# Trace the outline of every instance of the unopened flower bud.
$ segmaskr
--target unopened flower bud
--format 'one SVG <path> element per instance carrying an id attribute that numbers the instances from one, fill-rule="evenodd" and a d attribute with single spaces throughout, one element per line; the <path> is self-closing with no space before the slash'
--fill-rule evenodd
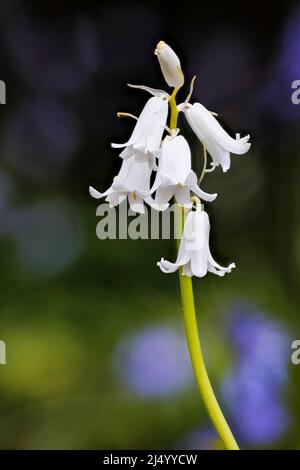
<path id="1" fill-rule="evenodd" d="M 170 46 L 167 45 L 164 41 L 160 41 L 157 46 L 155 50 L 155 55 L 157 55 L 163 75 L 168 85 L 177 89 L 181 88 L 184 83 L 184 77 L 178 56 L 175 53 Z"/>

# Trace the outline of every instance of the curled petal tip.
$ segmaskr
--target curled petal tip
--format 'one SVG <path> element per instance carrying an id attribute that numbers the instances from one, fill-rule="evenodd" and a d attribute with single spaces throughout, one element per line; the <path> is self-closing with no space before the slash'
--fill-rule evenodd
<path id="1" fill-rule="evenodd" d="M 94 198 L 99 199 L 102 197 L 101 193 L 100 193 L 95 189 L 91 186 L 89 186 L 89 191 L 90 195 Z"/>
<path id="2" fill-rule="evenodd" d="M 127 144 L 126 143 L 124 144 L 111 143 L 111 147 L 114 148 L 121 148 L 126 147 Z"/>

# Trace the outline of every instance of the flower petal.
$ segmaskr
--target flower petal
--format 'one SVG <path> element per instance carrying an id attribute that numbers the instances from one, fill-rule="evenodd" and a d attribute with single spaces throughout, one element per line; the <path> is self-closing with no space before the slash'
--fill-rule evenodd
<path id="1" fill-rule="evenodd" d="M 140 89 L 148 92 L 152 95 L 154 96 L 161 97 L 169 98 L 169 94 L 165 91 L 163 90 L 150 87 L 143 85 L 126 84 L 131 88 Z"/>
<path id="2" fill-rule="evenodd" d="M 206 138 L 204 146 L 205 145 L 206 147 L 208 152 L 212 158 L 213 162 L 212 166 L 215 167 L 219 165 L 221 165 L 223 172 L 227 172 L 229 170 L 231 163 L 230 157 L 230 153 L 229 151 L 225 149 L 215 141 L 209 137 Z"/>
<path id="3" fill-rule="evenodd" d="M 173 136 L 166 136 L 163 141 L 158 161 L 158 170 L 155 181 L 152 188 L 152 192 L 160 186 L 176 185 L 179 184 L 184 185 L 186 180 L 191 172 L 191 154 L 189 146 L 184 137 L 180 135 Z"/>
<path id="4" fill-rule="evenodd" d="M 194 275 L 200 278 L 204 277 L 207 273 L 208 267 L 206 250 L 202 249 L 200 249 L 193 252 L 191 259 L 191 270 L 193 274 Z"/>
<path id="5" fill-rule="evenodd" d="M 130 193 L 128 196 L 128 199 L 131 210 L 134 212 L 142 214 L 145 213 L 144 205 L 143 200 L 134 193 Z"/>
<path id="6" fill-rule="evenodd" d="M 189 188 L 199 197 L 199 198 L 209 202 L 211 202 L 215 200 L 217 196 L 217 193 L 211 194 L 208 193 L 203 191 L 198 185 L 194 185 Z"/>
<path id="7" fill-rule="evenodd" d="M 107 196 L 105 200 L 108 202 L 109 202 L 110 206 L 113 207 L 117 206 L 123 202 L 126 198 L 127 197 L 127 193 L 123 193 L 113 192 Z"/>
<path id="8" fill-rule="evenodd" d="M 101 193 L 94 188 L 90 186 L 89 187 L 89 191 L 90 195 L 94 198 L 99 199 L 105 196 L 106 196 L 112 192 L 112 189 L 110 188 L 106 191 L 103 193 Z"/>
<path id="9" fill-rule="evenodd" d="M 187 243 L 189 243 L 190 237 L 194 235 L 193 230 L 194 212 L 190 211 L 187 215 L 185 219 L 183 233 L 180 243 L 177 258 L 175 263 L 172 263 L 162 258 L 160 262 L 157 263 L 161 270 L 166 273 L 170 273 L 174 272 L 181 266 L 183 266 L 190 262 L 191 258 L 191 252 L 187 248 Z M 187 267 L 186 272 L 190 272 Z"/>
<path id="10" fill-rule="evenodd" d="M 243 154 L 247 152 L 251 145 L 248 141 L 250 137 L 249 135 L 240 139 L 233 139 L 222 127 L 213 115 L 200 103 L 195 103 L 187 109 L 186 113 L 189 121 L 191 121 L 191 127 L 197 129 L 201 129 L 204 138 L 210 137 L 216 141 L 217 143 L 230 152 L 237 154 Z M 196 130 L 192 129 L 196 132 Z"/>
<path id="11" fill-rule="evenodd" d="M 140 152 L 136 151 L 135 152 L 134 156 L 128 159 L 122 161 L 122 165 L 118 175 L 114 179 L 112 187 L 115 191 L 122 192 L 138 192 L 148 194 L 150 190 L 150 181 L 152 170 L 150 164 L 149 158 L 145 155 Z"/>
<path id="12" fill-rule="evenodd" d="M 155 210 L 160 211 L 164 211 L 169 207 L 169 203 L 164 203 L 160 204 L 156 201 L 153 199 L 151 195 L 148 195 L 143 198 L 145 202 L 149 205 Z"/>
<path id="13" fill-rule="evenodd" d="M 184 265 L 183 264 L 182 271 L 182 275 L 190 277 L 194 276 L 193 275 L 193 273 L 191 269 L 191 263 L 189 262 Z"/>
<path id="14" fill-rule="evenodd" d="M 117 148 L 127 147 L 132 145 L 134 149 L 138 150 L 146 154 L 149 152 L 151 153 L 156 151 L 159 149 L 161 140 L 166 123 L 168 111 L 168 103 L 166 99 L 154 96 L 148 100 L 136 124 L 130 139 L 125 144 L 112 144 L 112 147 Z"/>
<path id="15" fill-rule="evenodd" d="M 207 214 L 199 208 L 197 208 L 196 211 L 192 211 L 188 214 L 191 218 L 190 227 L 185 228 L 184 233 L 184 237 L 189 239 L 187 240 L 185 245 L 187 251 L 188 249 L 190 253 L 190 263 L 191 271 L 195 276 L 199 277 L 203 277 L 207 272 L 207 251 L 209 236 L 209 222 Z"/>
<path id="16" fill-rule="evenodd" d="M 159 205 L 163 205 L 168 203 L 173 196 L 175 191 L 175 187 L 173 186 L 168 186 L 164 187 L 159 187 L 156 192 L 154 200 L 154 203 Z"/>
<path id="17" fill-rule="evenodd" d="M 175 190 L 175 198 L 177 203 L 182 207 L 190 208 L 192 207 L 192 203 L 190 199 L 190 188 L 186 186 L 182 186 L 178 185 Z"/>
<path id="18" fill-rule="evenodd" d="M 213 258 L 211 254 L 209 248 L 208 250 L 208 270 L 213 273 L 220 276 L 224 276 L 226 273 L 230 273 L 236 266 L 235 263 L 231 263 L 228 267 L 223 267 L 216 262 Z"/>
<path id="19" fill-rule="evenodd" d="M 172 273 L 176 271 L 179 267 L 180 266 L 176 263 L 172 263 L 166 260 L 163 259 L 165 258 L 161 258 L 161 259 L 157 264 L 163 273 Z"/>

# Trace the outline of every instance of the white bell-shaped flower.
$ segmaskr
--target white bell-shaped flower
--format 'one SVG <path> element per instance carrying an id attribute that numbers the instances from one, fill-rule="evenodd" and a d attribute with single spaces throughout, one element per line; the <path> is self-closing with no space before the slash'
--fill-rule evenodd
<path id="1" fill-rule="evenodd" d="M 199 139 L 206 148 L 213 160 L 212 165 L 213 168 L 220 165 L 225 173 L 230 167 L 230 153 L 241 155 L 246 153 L 249 149 L 251 145 L 249 142 L 250 135 L 240 138 L 239 134 L 236 135 L 236 139 L 232 138 L 221 126 L 217 120 L 210 111 L 207 110 L 202 104 L 198 103 L 190 104 L 178 105 L 184 111 L 189 124 Z"/>
<path id="2" fill-rule="evenodd" d="M 148 100 L 140 115 L 130 138 L 125 144 L 112 144 L 112 148 L 121 148 L 126 147 L 124 151 L 119 155 L 124 159 L 129 158 L 132 154 L 132 150 L 137 150 L 145 154 L 155 152 L 159 149 L 162 137 L 166 124 L 168 112 L 168 102 L 169 96 L 166 92 L 142 86 L 135 86 L 133 87 L 143 89 L 155 95 Z"/>
<path id="3" fill-rule="evenodd" d="M 130 158 L 122 160 L 122 165 L 118 175 L 115 177 L 111 186 L 108 190 L 103 193 L 99 192 L 92 187 L 89 187 L 89 191 L 91 196 L 97 199 L 104 197 L 105 196 L 111 207 L 118 206 L 127 196 L 131 209 L 135 212 L 140 213 L 144 213 L 144 201 L 152 202 L 152 199 L 150 195 L 150 179 L 154 163 L 154 159 L 138 151 L 136 151 Z"/>
<path id="4" fill-rule="evenodd" d="M 178 89 L 182 87 L 184 83 L 184 76 L 182 71 L 180 62 L 178 57 L 169 45 L 167 45 L 164 41 L 160 41 L 157 45 L 155 50 L 155 54 L 158 58 L 163 75 L 166 81 L 169 86 Z"/>
<path id="5" fill-rule="evenodd" d="M 204 277 L 208 271 L 213 273 L 219 276 L 223 276 L 234 268 L 236 264 L 232 263 L 227 267 L 223 267 L 216 263 L 210 252 L 209 243 L 210 224 L 208 216 L 206 212 L 201 210 L 201 206 L 194 211 L 192 209 L 188 214 L 185 220 L 183 233 L 176 262 L 172 263 L 163 259 L 157 263 L 161 270 L 165 273 L 172 273 L 182 267 L 182 275 L 191 276 Z"/>
<path id="6" fill-rule="evenodd" d="M 200 189 L 197 183 L 197 177 L 191 167 L 191 154 L 189 146 L 185 138 L 180 135 L 166 136 L 163 141 L 161 150 L 158 155 L 159 159 L 157 175 L 150 193 L 156 192 L 154 203 L 164 208 L 168 207 L 168 203 L 174 195 L 176 200 L 179 205 L 187 208 L 191 207 L 190 194 L 191 191 L 205 201 L 213 201 L 217 196 L 217 194 L 209 194 Z"/>

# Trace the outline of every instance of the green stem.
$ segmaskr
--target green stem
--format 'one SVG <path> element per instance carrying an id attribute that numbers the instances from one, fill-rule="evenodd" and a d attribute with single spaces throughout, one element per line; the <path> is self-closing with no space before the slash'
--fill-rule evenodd
<path id="1" fill-rule="evenodd" d="M 181 297 L 187 341 L 191 360 L 199 390 L 210 417 L 219 436 L 223 443 L 224 447 L 228 450 L 239 450 L 238 446 L 221 410 L 216 398 L 209 379 L 205 365 L 199 337 L 195 310 L 193 290 L 192 282 L 192 278 L 187 276 L 182 276 L 182 268 L 179 273 Z M 175 88 L 169 102 L 171 111 L 170 128 L 174 130 L 177 126 L 178 112 L 176 104 L 176 95 L 177 91 Z M 175 213 L 176 233 L 182 233 L 182 223 L 184 219 L 184 210 L 183 208 L 181 214 Z"/>
<path id="2" fill-rule="evenodd" d="M 178 112 L 176 101 L 176 95 L 178 90 L 175 88 L 170 98 L 169 102 L 171 114 L 170 121 L 170 129 L 175 129 L 177 128 Z"/>
<path id="3" fill-rule="evenodd" d="M 190 277 L 184 276 L 180 273 L 180 286 L 183 312 L 184 316 L 186 334 L 191 360 L 199 389 L 205 405 L 212 421 L 226 449 L 231 450 L 239 450 L 238 446 L 221 410 L 214 393 L 207 373 L 201 348 L 195 311 L 192 281 Z"/>

